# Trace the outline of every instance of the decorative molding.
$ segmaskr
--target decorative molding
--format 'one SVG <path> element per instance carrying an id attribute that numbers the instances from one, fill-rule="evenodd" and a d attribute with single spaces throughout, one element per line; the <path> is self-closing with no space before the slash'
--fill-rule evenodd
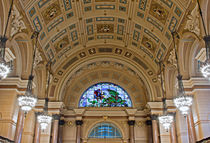
<path id="1" fill-rule="evenodd" d="M 26 29 L 26 28 L 25 24 L 23 20 L 23 16 L 21 16 L 20 12 L 18 10 L 15 5 L 13 6 L 12 15 L 11 30 L 10 35 L 11 37 L 20 32 L 22 32 L 22 30 Z"/>

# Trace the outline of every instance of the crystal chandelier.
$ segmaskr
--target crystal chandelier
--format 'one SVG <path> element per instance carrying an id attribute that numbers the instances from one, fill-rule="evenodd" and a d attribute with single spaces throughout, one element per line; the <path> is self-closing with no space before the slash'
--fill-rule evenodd
<path id="1" fill-rule="evenodd" d="M 175 35 L 178 39 L 179 37 L 179 36 L 177 32 L 173 32 L 172 35 L 174 44 L 175 54 L 176 59 L 177 63 L 177 68 L 178 74 L 177 78 L 178 82 L 178 94 L 173 100 L 174 103 L 176 107 L 180 110 L 183 115 L 187 115 L 189 110 L 190 110 L 190 106 L 192 105 L 193 99 L 191 95 L 189 95 L 185 94 L 182 78 L 182 75 L 181 75 L 178 63 L 178 58 L 176 46 L 175 41 Z"/>
<path id="2" fill-rule="evenodd" d="M 199 0 L 197 0 L 198 5 L 199 9 L 199 11 L 201 18 L 205 34 L 204 38 L 202 39 L 205 41 L 206 51 L 206 61 L 203 63 L 201 63 L 201 68 L 200 66 L 201 72 L 205 78 L 206 78 L 210 79 L 210 35 L 208 34 L 207 33 L 207 32 L 204 21 L 200 5 Z"/>
<path id="3" fill-rule="evenodd" d="M 45 130 L 50 123 L 51 123 L 52 119 L 53 118 L 49 115 L 48 114 L 48 100 L 49 102 L 48 95 L 49 85 L 50 81 L 50 77 L 51 71 L 50 72 L 51 66 L 51 59 L 46 66 L 48 71 L 48 80 L 47 84 L 46 95 L 47 97 L 45 99 L 45 103 L 43 111 L 40 115 L 39 114 L 37 118 L 42 130 Z"/>
<path id="4" fill-rule="evenodd" d="M 9 11 L 6 24 L 4 31 L 4 33 L 2 37 L 0 34 L 0 51 L 1 49 L 0 54 L 0 80 L 1 80 L 7 77 L 7 76 L 11 70 L 11 65 L 5 61 L 5 55 L 6 43 L 8 39 L 7 40 L 6 34 L 9 21 L 11 14 L 12 9 L 14 0 L 12 0 Z"/>
<path id="5" fill-rule="evenodd" d="M 169 130 L 169 128 L 170 128 L 173 121 L 173 116 L 171 115 L 161 115 L 163 116 L 159 116 L 160 125 L 161 124 L 162 124 L 164 128 L 164 129 Z"/>
<path id="6" fill-rule="evenodd" d="M 18 98 L 18 102 L 21 109 L 22 110 L 23 110 L 26 115 L 36 104 L 37 102 L 37 97 L 33 94 L 32 90 L 33 82 L 33 77 L 34 79 L 33 73 L 34 63 L 37 46 L 38 36 L 39 33 L 35 31 L 32 36 L 31 39 L 36 39 L 35 43 L 35 47 L 34 49 L 32 62 L 31 75 L 30 73 L 29 78 L 26 91 L 25 94 L 26 95 L 20 95 Z"/>
<path id="7" fill-rule="evenodd" d="M 45 130 L 50 123 L 51 123 L 52 119 L 52 118 L 50 115 L 49 116 L 47 111 L 48 107 L 48 98 L 45 99 L 45 105 L 44 110 L 40 115 L 39 114 L 37 118 L 39 123 L 42 130 Z"/>
<path id="8" fill-rule="evenodd" d="M 161 61 L 160 64 L 160 72 L 161 76 L 160 74 L 161 80 L 161 85 L 163 97 L 162 99 L 163 103 L 163 115 L 158 118 L 160 122 L 160 123 L 164 128 L 164 129 L 168 131 L 173 121 L 173 116 L 168 114 L 167 112 L 166 103 L 166 99 L 163 86 L 163 81 L 162 74 L 161 70 L 162 72 L 161 67 Z"/>

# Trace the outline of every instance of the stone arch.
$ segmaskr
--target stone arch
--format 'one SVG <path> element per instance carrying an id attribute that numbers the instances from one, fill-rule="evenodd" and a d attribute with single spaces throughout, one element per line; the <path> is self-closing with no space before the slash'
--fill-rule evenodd
<path id="1" fill-rule="evenodd" d="M 62 100 L 63 94 L 65 95 L 62 91 L 64 92 L 65 90 L 64 86 L 61 85 L 66 85 L 68 84 L 68 80 L 72 75 L 74 73 L 78 70 L 84 65 L 90 64 L 92 62 L 97 61 L 101 61 L 99 60 L 103 61 L 104 59 L 104 57 L 100 57 L 100 60 L 99 58 L 95 58 L 91 60 L 90 59 L 87 63 L 87 61 L 84 63 L 80 63 L 78 67 L 71 67 L 74 69 L 70 69 L 68 73 L 66 73 L 65 78 L 63 75 L 63 80 L 62 82 L 64 83 L 60 83 L 60 86 L 56 88 L 60 89 L 60 91 L 56 91 L 60 93 L 57 94 L 55 91 L 55 95 L 60 95 L 60 100 Z M 153 94 L 155 89 L 156 90 L 157 90 L 152 83 L 149 83 L 149 80 L 152 80 L 150 79 L 146 80 L 142 72 L 139 71 L 135 69 L 137 74 L 137 71 L 141 79 L 145 82 L 145 86 L 147 89 L 147 94 L 149 97 L 147 98 L 151 101 L 155 98 L 156 98 L 154 94 Z M 121 63 L 125 63 L 126 65 L 126 62 L 118 59 L 112 58 L 108 58 L 113 60 L 110 61 L 117 61 Z M 131 67 L 131 69 L 136 67 L 129 66 Z M 100 81 L 96 81 L 94 82 L 98 82 Z M 119 85 L 121 84 L 117 83 L 115 84 L 119 84 Z M 159 93 L 158 91 L 155 92 Z M 95 83 L 90 83 L 93 84 Z M 87 89 L 87 86 L 86 87 Z"/>

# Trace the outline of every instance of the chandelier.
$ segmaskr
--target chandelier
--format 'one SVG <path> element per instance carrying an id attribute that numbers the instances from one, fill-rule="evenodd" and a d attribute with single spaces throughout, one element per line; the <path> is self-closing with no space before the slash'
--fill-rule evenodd
<path id="1" fill-rule="evenodd" d="M 169 128 L 170 128 L 173 121 L 173 116 L 171 115 L 161 115 L 163 116 L 159 116 L 160 125 L 161 124 L 162 124 L 164 128 L 164 129 L 169 130 Z"/>
<path id="2" fill-rule="evenodd" d="M 33 82 L 33 77 L 34 79 L 33 73 L 34 63 L 37 46 L 38 36 L 39 33 L 35 31 L 32 36 L 31 39 L 36 39 L 35 43 L 35 47 L 34 49 L 32 62 L 31 75 L 30 73 L 29 78 L 26 91 L 25 94 L 26 95 L 20 95 L 18 98 L 18 102 L 21 109 L 22 110 L 23 110 L 26 115 L 36 104 L 37 102 L 37 97 L 33 94 L 32 90 Z"/>
<path id="3" fill-rule="evenodd" d="M 160 122 L 160 123 L 164 128 L 164 129 L 168 131 L 173 121 L 173 116 L 168 114 L 167 112 L 166 103 L 166 99 L 163 86 L 162 69 L 161 71 L 161 61 L 160 63 L 160 70 L 161 84 L 162 92 L 163 96 L 162 100 L 163 102 L 163 115 L 158 118 Z"/>
<path id="4" fill-rule="evenodd" d="M 201 72 L 205 78 L 206 78 L 210 79 L 210 35 L 208 34 L 207 33 L 207 32 L 204 21 L 202 13 L 201 8 L 199 1 L 200 0 L 197 0 L 198 5 L 199 9 L 199 11 L 201 18 L 205 34 L 204 38 L 203 39 L 205 43 L 206 51 L 206 61 L 203 63 L 201 63 L 201 68 L 200 66 Z"/>
<path id="5" fill-rule="evenodd" d="M 12 0 L 9 11 L 6 24 L 4 31 L 4 34 L 2 35 L 0 35 L 0 51 L 1 49 L 0 54 L 0 80 L 1 80 L 7 77 L 7 76 L 11 70 L 11 65 L 5 61 L 5 55 L 6 43 L 8 39 L 7 40 L 6 34 L 9 21 L 11 14 L 12 9 L 14 0 Z"/>
<path id="6" fill-rule="evenodd" d="M 177 78 L 178 82 L 178 94 L 173 100 L 173 101 L 175 105 L 183 115 L 187 115 L 189 110 L 190 110 L 190 106 L 192 105 L 193 99 L 191 95 L 189 95 L 185 94 L 182 78 L 182 76 L 180 72 L 180 69 L 178 63 L 178 58 L 176 46 L 175 41 L 175 35 L 179 40 L 179 36 L 177 32 L 173 32 L 172 35 L 174 44 L 175 54 L 176 59 L 177 63 L 177 68 L 178 74 Z"/>
<path id="7" fill-rule="evenodd" d="M 45 130 L 50 123 L 51 123 L 52 119 L 52 117 L 50 115 L 49 116 L 47 111 L 48 107 L 48 98 L 46 98 L 45 101 L 44 111 L 38 115 L 37 119 L 39 124 L 40 124 L 41 129 L 44 130 Z"/>
<path id="8" fill-rule="evenodd" d="M 49 102 L 48 95 L 49 85 L 50 81 L 50 77 L 51 71 L 50 72 L 51 66 L 51 59 L 46 66 L 46 67 L 48 71 L 48 80 L 47 84 L 46 95 L 47 97 L 45 99 L 45 103 L 43 111 L 40 115 L 38 115 L 37 119 L 40 125 L 42 130 L 45 130 L 50 123 L 51 123 L 52 119 L 53 118 L 49 115 L 48 114 L 48 100 Z"/>

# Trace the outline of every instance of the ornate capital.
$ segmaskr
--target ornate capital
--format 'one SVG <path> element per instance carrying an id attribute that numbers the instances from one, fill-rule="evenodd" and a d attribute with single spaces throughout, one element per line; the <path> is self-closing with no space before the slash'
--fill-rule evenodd
<path id="1" fill-rule="evenodd" d="M 53 119 L 56 120 L 60 120 L 60 115 L 58 114 L 53 114 Z"/>
<path id="2" fill-rule="evenodd" d="M 83 123 L 83 121 L 81 120 L 76 120 L 75 122 L 77 126 L 80 125 L 84 124 Z"/>
<path id="3" fill-rule="evenodd" d="M 66 123 L 65 122 L 64 120 L 59 120 L 59 125 L 62 126 Z"/>
<path id="4" fill-rule="evenodd" d="M 130 126 L 134 126 L 135 124 L 135 120 L 131 120 L 129 121 L 128 122 L 129 127 Z"/>
<path id="5" fill-rule="evenodd" d="M 158 119 L 158 115 L 153 114 L 152 116 L 151 114 L 151 119 L 153 120 L 157 120 Z"/>
<path id="6" fill-rule="evenodd" d="M 147 126 L 152 125 L 152 121 L 150 120 L 146 120 L 146 125 L 149 125 Z"/>

